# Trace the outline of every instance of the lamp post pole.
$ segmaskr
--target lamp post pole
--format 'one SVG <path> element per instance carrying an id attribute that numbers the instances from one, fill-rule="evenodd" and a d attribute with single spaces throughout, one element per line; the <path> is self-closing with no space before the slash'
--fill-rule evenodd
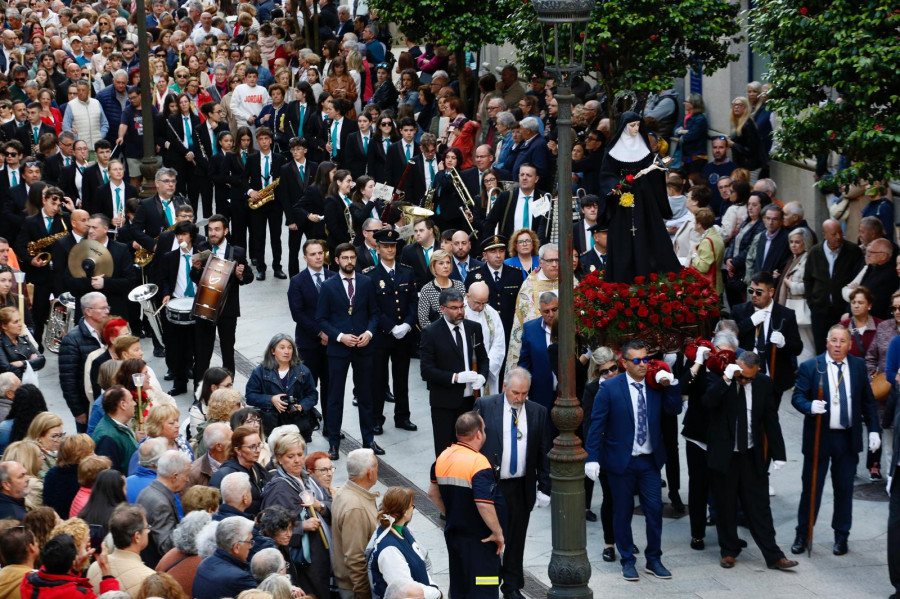
<path id="1" fill-rule="evenodd" d="M 147 41 L 146 13 L 145 0 L 136 0 L 135 4 L 138 38 L 138 54 L 139 58 L 140 80 L 142 128 L 143 156 L 141 162 L 141 172 L 143 179 L 141 193 L 142 197 L 149 197 L 156 193 L 155 180 L 155 174 L 158 167 L 158 160 L 155 150 L 154 123 L 151 93 L 151 81 L 149 65 L 149 45 Z"/>

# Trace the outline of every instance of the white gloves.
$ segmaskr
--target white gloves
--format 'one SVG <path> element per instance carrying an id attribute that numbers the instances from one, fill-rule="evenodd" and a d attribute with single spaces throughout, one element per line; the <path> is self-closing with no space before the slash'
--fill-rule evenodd
<path id="1" fill-rule="evenodd" d="M 667 381 L 670 385 L 675 380 L 673 374 L 669 372 L 664 370 L 657 371 L 655 378 L 656 382 L 660 384 L 664 384 L 663 381 Z"/>
<path id="2" fill-rule="evenodd" d="M 702 365 L 704 364 L 706 359 L 709 355 L 711 351 L 710 349 L 704 346 L 698 347 L 696 352 L 695 363 Z"/>
<path id="3" fill-rule="evenodd" d="M 874 452 L 878 450 L 881 446 L 881 441 L 880 434 L 876 432 L 869 432 L 869 443 L 868 447 L 870 452 Z"/>
<path id="4" fill-rule="evenodd" d="M 462 384 L 474 384 L 477 380 L 480 375 L 474 371 L 463 371 L 456 374 L 456 382 Z"/>
<path id="5" fill-rule="evenodd" d="M 391 330 L 391 334 L 397 339 L 403 338 L 411 329 L 410 325 L 406 323 L 401 324 L 397 325 Z"/>
<path id="6" fill-rule="evenodd" d="M 731 364 L 726 367 L 724 374 L 724 377 L 730 382 L 733 378 L 736 373 L 742 372 L 742 368 L 736 364 Z"/>
<path id="7" fill-rule="evenodd" d="M 597 481 L 600 471 L 600 466 L 598 462 L 587 462 L 585 465 L 585 475 L 593 481 Z"/>
<path id="8" fill-rule="evenodd" d="M 779 331 L 773 331 L 770 335 L 769 339 L 771 343 L 775 344 L 779 348 L 783 348 L 785 344 L 785 338 L 783 334 Z"/>
<path id="9" fill-rule="evenodd" d="M 766 312 L 763 310 L 758 310 L 751 315 L 750 319 L 754 326 L 758 326 L 765 321 L 766 317 Z"/>
<path id="10" fill-rule="evenodd" d="M 549 506 L 551 499 L 550 497 L 539 491 L 537 491 L 536 497 L 535 508 L 543 508 Z"/>
<path id="11" fill-rule="evenodd" d="M 823 400 L 814 400 L 811 402 L 811 406 L 810 410 L 811 414 L 822 414 L 826 413 L 826 402 Z"/>
<path id="12" fill-rule="evenodd" d="M 472 386 L 473 390 L 481 390 L 484 386 L 486 382 L 486 378 L 482 375 L 476 373 L 476 380 L 472 382 Z"/>
<path id="13" fill-rule="evenodd" d="M 593 350 L 592 349 L 588 347 L 583 355 L 583 357 L 587 359 L 588 360 L 590 360 L 593 354 Z"/>
<path id="14" fill-rule="evenodd" d="M 782 469 L 786 464 L 786 462 L 785 461 L 773 460 L 773 467 L 775 471 Z"/>

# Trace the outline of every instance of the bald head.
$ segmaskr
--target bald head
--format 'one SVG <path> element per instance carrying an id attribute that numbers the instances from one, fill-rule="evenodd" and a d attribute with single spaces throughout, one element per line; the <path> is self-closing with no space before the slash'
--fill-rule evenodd
<path id="1" fill-rule="evenodd" d="M 893 246 L 891 242 L 884 238 L 880 238 L 871 242 L 866 249 L 866 255 L 865 259 L 867 264 L 872 265 L 882 265 L 890 261 L 893 253 Z"/>
<path id="2" fill-rule="evenodd" d="M 86 210 L 77 209 L 72 212 L 70 219 L 71 221 L 71 227 L 74 233 L 83 238 L 87 233 L 88 223 L 90 215 Z"/>
<path id="3" fill-rule="evenodd" d="M 843 232 L 841 228 L 840 222 L 834 219 L 829 219 L 823 222 L 823 236 L 827 245 L 832 251 L 836 251 L 841 245 L 843 241 Z"/>
<path id="4" fill-rule="evenodd" d="M 489 286 L 483 281 L 479 281 L 474 283 L 470 286 L 466 295 L 467 303 L 469 308 L 476 312 L 480 312 L 484 310 L 484 306 L 487 304 L 489 297 Z"/>

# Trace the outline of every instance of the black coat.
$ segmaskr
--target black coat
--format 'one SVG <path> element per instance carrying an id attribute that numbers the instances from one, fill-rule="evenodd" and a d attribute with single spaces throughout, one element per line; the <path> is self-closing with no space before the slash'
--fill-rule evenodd
<path id="1" fill-rule="evenodd" d="M 208 159 L 212 150 L 206 153 L 207 158 L 203 157 L 201 150 L 201 138 L 199 131 L 206 126 L 201 123 L 198 116 L 190 114 L 192 147 L 189 149 L 186 141 L 182 114 L 176 114 L 168 116 L 165 133 L 170 145 L 167 153 L 173 167 L 179 170 L 180 175 L 184 175 L 183 169 L 190 169 L 197 168 L 203 173 L 208 173 L 209 167 Z M 187 160 L 186 155 L 193 151 L 194 157 L 193 163 Z"/>
<path id="2" fill-rule="evenodd" d="M 780 397 L 781 393 L 793 386 L 795 375 L 794 358 L 800 354 L 803 348 L 794 311 L 779 304 L 773 302 L 771 306 L 772 310 L 765 345 L 765 351 L 760 357 L 766 364 L 766 373 L 772 364 L 772 348 L 776 346 L 769 341 L 773 330 L 780 330 L 785 338 L 785 346 L 777 349 L 775 357 L 775 375 L 773 380 L 775 393 Z M 756 326 L 751 322 L 751 317 L 755 310 L 752 302 L 746 302 L 733 307 L 731 316 L 737 323 L 739 330 L 738 338 L 740 347 L 745 350 L 753 350 L 756 345 Z"/>
<path id="3" fill-rule="evenodd" d="M 115 201 L 113 195 L 112 184 L 103 184 L 96 189 L 92 194 L 93 202 L 92 213 L 100 213 L 104 214 L 111 219 L 115 217 Z M 124 195 L 121 199 L 123 211 L 126 199 L 138 198 L 138 190 L 132 185 L 126 181 L 124 184 Z"/>
<path id="4" fill-rule="evenodd" d="M 295 340 L 299 349 L 314 349 L 321 346 L 319 335 L 322 329 L 316 318 L 316 314 L 319 292 L 309 270 L 305 268 L 296 275 L 290 279 L 288 294 L 288 301 L 291 312 L 292 318 L 296 324 L 295 331 Z M 323 267 L 323 281 L 338 275 L 333 271 Z"/>
<path id="5" fill-rule="evenodd" d="M 387 184 L 393 187 L 397 187 L 399 181 L 408 163 L 405 150 L 405 142 L 401 139 L 392 143 L 389 147 L 386 155 L 387 173 Z M 411 160 L 420 154 L 420 149 L 418 144 L 414 142 L 412 144 Z"/>
<path id="6" fill-rule="evenodd" d="M 408 343 L 412 337 L 409 333 L 401 339 L 397 339 L 390 333 L 395 326 L 406 323 L 414 328 L 417 320 L 418 297 L 414 281 L 414 274 L 411 268 L 395 263 L 394 268 L 394 279 L 392 280 L 388 272 L 381 264 L 368 267 L 363 271 L 364 275 L 369 277 L 375 285 L 376 300 L 379 307 L 378 325 L 372 342 L 376 348 L 391 348 Z"/>
<path id="7" fill-rule="evenodd" d="M 354 180 L 367 173 L 367 166 L 368 152 L 375 148 L 372 145 L 372 134 L 371 129 L 368 135 L 369 141 L 368 149 L 364 146 L 362 133 L 359 131 L 355 131 L 346 139 L 346 147 L 343 147 L 344 164 L 349 169 Z"/>
<path id="8" fill-rule="evenodd" d="M 156 239 L 162 231 L 170 226 L 161 199 L 157 194 L 141 201 L 134 218 L 135 238 L 141 246 L 150 251 L 154 251 L 156 244 Z M 174 195 L 172 199 L 173 212 L 177 212 L 178 206 L 185 202 L 183 198 Z"/>
<path id="9" fill-rule="evenodd" d="M 295 100 L 288 105 L 288 128 L 292 131 L 297 132 L 298 136 L 306 139 L 309 144 L 307 159 L 311 159 L 320 162 L 326 159 L 325 146 L 327 141 L 324 134 L 324 122 L 317 106 L 308 103 L 304 111 L 302 127 L 300 123 L 300 102 Z"/>
<path id="10" fill-rule="evenodd" d="M 252 464 L 252 473 L 241 465 L 237 459 L 230 459 L 221 464 L 219 470 L 210 478 L 209 486 L 218 489 L 220 488 L 221 482 L 224 477 L 234 472 L 242 472 L 248 474 L 250 478 L 252 501 L 249 507 L 245 510 L 248 515 L 255 517 L 259 513 L 262 500 L 263 489 L 271 478 L 271 475 L 264 467 L 257 463 Z"/>
<path id="11" fill-rule="evenodd" d="M 420 372 L 428 387 L 430 404 L 434 408 L 439 408 L 451 410 L 460 408 L 463 404 L 466 385 L 461 383 L 453 383 L 454 374 L 464 371 L 467 362 L 470 368 L 473 362 L 477 363 L 477 372 L 486 378 L 489 371 L 489 362 L 480 325 L 463 319 L 461 325 L 466 336 L 466 342 L 469 353 L 468 362 L 464 361 L 462 353 L 451 349 L 456 347 L 456 343 L 445 320 L 441 318 L 428 326 L 421 332 L 420 345 Z"/>
<path id="12" fill-rule="evenodd" d="M 294 205 L 300 218 L 306 218 L 303 228 L 308 239 L 315 239 L 326 240 L 325 224 L 324 220 L 315 223 L 308 220 L 308 215 L 313 213 L 324 217 L 325 211 L 325 192 L 317 185 L 312 185 L 308 186 L 298 204 Z"/>
<path id="13" fill-rule="evenodd" d="M 369 150 L 367 154 L 367 174 L 379 183 L 386 183 L 389 178 L 387 157 L 382 141 L 376 141 L 370 139 Z"/>
<path id="14" fill-rule="evenodd" d="M 98 188 L 104 184 L 102 171 L 99 164 L 95 162 L 84 169 L 82 181 L 82 207 L 92 214 L 97 212 L 94 196 Z"/>
<path id="15" fill-rule="evenodd" d="M 236 265 L 244 265 L 243 276 L 239 278 L 235 269 L 227 284 L 225 302 L 219 313 L 219 318 L 236 318 L 241 315 L 240 304 L 240 286 L 252 283 L 254 279 L 253 271 L 247 262 L 245 249 L 228 243 L 226 247 L 224 259 L 236 262 Z M 199 285 L 205 264 L 201 266 L 192 266 L 190 274 L 191 280 Z"/>
<path id="16" fill-rule="evenodd" d="M 522 192 L 518 187 L 511 191 L 505 191 L 500 194 L 481 227 L 482 238 L 493 234 L 495 227 L 499 225 L 499 234 L 510 239 L 515 231 L 521 228 L 521 223 L 515 222 L 516 207 Z M 548 241 L 547 234 L 547 215 L 541 216 L 531 215 L 531 229 L 537 233 L 541 245 Z M 532 193 L 532 203 L 538 192 L 536 188 Z"/>
<path id="17" fill-rule="evenodd" d="M 107 297 L 111 315 L 128 315 L 130 303 L 126 296 L 138 283 L 138 272 L 133 266 L 132 257 L 128 247 L 121 243 L 109 239 L 107 246 L 112 258 L 114 268 L 112 276 L 104 278 L 104 286 L 100 291 Z M 73 277 L 66 263 L 63 273 L 63 283 L 66 289 L 70 291 L 76 300 L 76 318 L 81 316 L 80 300 L 83 295 L 96 290 L 91 287 L 91 279 L 87 277 Z"/>
<path id="18" fill-rule="evenodd" d="M 54 217 L 49 234 L 46 228 L 46 222 L 40 212 L 26 218 L 15 242 L 14 248 L 21 268 L 26 272 L 27 281 L 39 285 L 51 284 L 53 277 L 53 268 L 49 265 L 38 267 L 31 266 L 30 262 L 32 257 L 27 253 L 27 246 L 29 242 L 37 241 L 43 238 L 60 233 L 68 229 L 67 219 L 59 214 Z M 44 250 L 52 254 L 58 241 Z"/>
<path id="19" fill-rule="evenodd" d="M 324 209 L 324 220 L 327 233 L 327 243 L 334 259 L 334 250 L 340 243 L 349 243 L 352 241 L 354 234 L 352 227 L 352 211 L 349 226 L 348 224 L 347 213 L 349 209 L 343 200 L 337 196 L 333 195 L 329 195 L 325 200 Z"/>
<path id="20" fill-rule="evenodd" d="M 23 335 L 19 336 L 15 346 L 12 341 L 5 333 L 0 336 L 0 372 L 11 372 L 21 379 L 26 370 L 25 366 L 12 366 L 12 362 L 20 361 L 29 363 L 34 371 L 42 370 L 46 362 L 45 357 L 39 353 L 37 348 L 32 345 L 27 335 Z M 37 357 L 29 358 L 36 353 Z"/>
<path id="21" fill-rule="evenodd" d="M 61 176 L 64 165 L 64 157 L 61 152 L 57 153 L 47 158 L 44 163 L 41 180 L 46 182 L 51 185 L 61 186 Z M 70 160 L 74 163 L 74 155 Z"/>
<path id="22" fill-rule="evenodd" d="M 84 380 L 84 367 L 87 356 L 95 350 L 100 348 L 100 343 L 91 335 L 85 322 L 83 320 L 63 337 L 58 353 L 60 386 L 65 400 L 74 417 L 88 412 L 90 405 L 85 392 Z"/>
<path id="23" fill-rule="evenodd" d="M 421 245 L 417 243 L 411 243 L 402 249 L 400 259 L 401 264 L 411 267 L 414 273 L 414 279 L 416 284 L 417 290 L 421 290 L 428 282 L 432 280 L 433 276 L 430 272 L 425 258 L 424 251 Z M 440 249 L 440 244 L 439 240 L 435 239 L 432 251 Z"/>
<path id="24" fill-rule="evenodd" d="M 783 274 L 783 270 L 792 256 L 789 246 L 789 234 L 785 228 L 781 227 L 776 233 L 769 245 L 769 250 L 767 254 L 765 250 L 767 231 L 764 230 L 757 235 L 758 242 L 753 271 L 754 273 L 764 271 L 771 273 L 778 271 Z"/>
<path id="25" fill-rule="evenodd" d="M 300 171 L 292 158 L 280 167 L 279 172 L 280 183 L 275 191 L 276 197 L 280 203 L 285 214 L 285 225 L 297 224 L 300 231 L 303 231 L 308 223 L 309 212 L 303 208 L 301 200 L 310 182 L 314 180 L 318 167 L 318 163 L 307 160 L 304 166 L 304 176 L 301 180 Z"/>
<path id="26" fill-rule="evenodd" d="M 21 142 L 25 150 L 25 154 L 36 157 L 39 153 L 32 150 L 38 146 L 33 137 L 33 127 L 30 122 L 26 122 L 25 126 L 19 127 L 16 131 L 15 139 Z M 42 135 L 49 133 L 56 135 L 55 128 L 42 122 L 39 127 L 38 138 Z"/>

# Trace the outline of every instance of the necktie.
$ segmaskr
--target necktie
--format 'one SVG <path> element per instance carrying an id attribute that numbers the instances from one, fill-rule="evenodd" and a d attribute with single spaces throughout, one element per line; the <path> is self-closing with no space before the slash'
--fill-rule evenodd
<path id="1" fill-rule="evenodd" d="M 748 424 L 745 386 L 738 384 L 738 397 L 736 429 L 736 436 L 738 452 L 743 453 L 747 451 L 748 447 Z"/>
<path id="2" fill-rule="evenodd" d="M 640 447 L 646 443 L 648 435 L 647 408 L 646 400 L 643 391 L 643 386 L 639 383 L 631 383 L 636 388 L 638 393 L 637 408 L 637 427 L 636 442 Z"/>
<path id="3" fill-rule="evenodd" d="M 378 263 L 378 258 L 377 254 L 375 250 L 370 248 L 369 251 L 372 257 L 373 261 L 373 263 L 377 265 Z"/>
<path id="4" fill-rule="evenodd" d="M 338 123 L 336 120 L 332 129 L 331 139 L 332 147 L 332 157 L 335 157 L 337 155 L 338 147 Z"/>
<path id="5" fill-rule="evenodd" d="M 500 284 L 500 272 L 498 271 L 494 271 L 494 279 L 497 285 L 499 286 Z"/>
<path id="6" fill-rule="evenodd" d="M 426 262 L 426 266 L 430 266 L 430 255 L 432 248 L 423 248 Z"/>
<path id="7" fill-rule="evenodd" d="M 39 132 L 39 128 L 37 127 L 33 127 L 33 133 L 34 143 L 37 144 L 38 142 Z"/>
<path id="8" fill-rule="evenodd" d="M 348 297 L 352 307 L 352 304 L 355 292 L 353 282 L 353 278 L 344 278 L 347 283 L 347 291 Z"/>
<path id="9" fill-rule="evenodd" d="M 761 372 L 766 373 L 767 369 L 766 370 L 765 349 L 766 345 L 765 326 L 765 322 L 761 322 L 757 327 L 756 336 L 756 350 L 758 354 L 762 359 L 760 360 L 761 364 Z"/>
<path id="10" fill-rule="evenodd" d="M 300 165 L 299 166 L 299 171 L 301 182 L 305 182 L 305 178 L 304 165 L 302 164 Z"/>
<path id="11" fill-rule="evenodd" d="M 363 144 L 364 154 L 367 155 L 368 148 L 369 142 L 369 137 L 367 136 L 363 136 Z"/>
<path id="12" fill-rule="evenodd" d="M 384 139 L 383 141 L 383 145 L 385 153 L 385 155 L 388 151 L 389 145 L 390 142 L 389 139 Z"/>
<path id="13" fill-rule="evenodd" d="M 463 352 L 463 344 L 461 335 L 458 324 L 454 328 L 454 335 L 457 348 L 460 354 L 464 353 Z"/>
<path id="14" fill-rule="evenodd" d="M 103 177 L 103 181 L 104 185 L 109 183 L 108 173 L 107 169 L 101 169 Z"/>
<path id="15" fill-rule="evenodd" d="M 411 148 L 410 144 L 407 143 L 406 146 L 406 158 L 408 162 L 411 158 Z"/>
<path id="16" fill-rule="evenodd" d="M 187 254 L 182 254 L 185 262 L 185 274 L 186 282 L 185 293 L 185 297 L 195 297 L 195 292 L 194 285 L 190 278 L 190 274 L 191 264 L 190 265 L 191 256 Z"/>
<path id="17" fill-rule="evenodd" d="M 164 207 L 164 211 L 166 218 L 167 222 L 167 226 L 171 226 L 174 221 L 173 215 L 171 213 L 171 200 L 167 201 L 162 201 Z"/>
<path id="18" fill-rule="evenodd" d="M 461 261 L 458 265 L 463 282 L 466 279 L 467 275 L 467 263 Z"/>
<path id="19" fill-rule="evenodd" d="M 215 142 L 216 137 L 213 131 L 210 131 L 210 138 L 211 142 L 212 154 L 213 156 L 217 155 L 218 152 L 217 145 Z"/>
<path id="20" fill-rule="evenodd" d="M 315 273 L 315 284 L 318 292 L 318 290 L 320 290 L 322 283 L 322 274 L 320 273 Z"/>
<path id="21" fill-rule="evenodd" d="M 246 150 L 242 150 L 241 155 L 241 157 L 243 165 L 246 165 L 247 157 L 247 152 Z"/>
<path id="22" fill-rule="evenodd" d="M 46 219 L 46 229 L 48 233 L 50 233 L 52 225 L 52 217 L 48 216 L 44 218 Z"/>
<path id="23" fill-rule="evenodd" d="M 390 269 L 389 271 L 389 275 L 392 280 L 394 280 L 395 272 L 394 274 L 394 269 Z"/>
<path id="24" fill-rule="evenodd" d="M 531 197 L 529 194 L 523 197 L 524 202 L 523 213 L 523 221 L 522 228 L 531 229 L 531 221 L 529 213 L 529 201 Z"/>
<path id="25" fill-rule="evenodd" d="M 270 156 L 266 154 L 265 159 L 263 175 L 264 179 L 264 184 L 267 185 L 269 184 L 270 176 L 270 166 L 269 164 Z"/>
<path id="26" fill-rule="evenodd" d="M 121 198 L 121 191 L 120 187 L 115 189 L 116 199 L 115 197 L 116 206 L 115 215 L 117 216 L 122 213 Z"/>
<path id="27" fill-rule="evenodd" d="M 594 249 L 595 245 L 595 240 L 594 242 L 593 234 L 590 234 L 590 248 L 593 249 Z"/>
<path id="28" fill-rule="evenodd" d="M 71 161 L 70 157 L 66 157 L 64 158 L 65 162 L 65 167 L 70 166 L 71 162 Z"/>
<path id="29" fill-rule="evenodd" d="M 215 256 L 219 255 L 217 253 L 219 248 L 217 247 L 219 246 L 213 246 L 212 251 L 213 251 L 213 255 Z"/>
<path id="30" fill-rule="evenodd" d="M 192 134 L 189 117 L 183 117 L 187 146 L 189 149 L 193 147 L 193 143 Z"/>
<path id="31" fill-rule="evenodd" d="M 18 184 L 17 171 L 18 170 L 14 169 L 11 171 L 12 175 L 12 186 L 17 186 Z"/>
<path id="32" fill-rule="evenodd" d="M 83 176 L 85 168 L 84 166 L 83 166 L 78 166 L 79 173 L 80 172 Z"/>
<path id="33" fill-rule="evenodd" d="M 843 382 L 843 376 L 842 369 L 843 363 L 838 363 L 834 363 L 838 370 L 837 382 L 840 404 L 840 426 L 846 429 L 850 427 L 849 404 L 845 386 Z"/>
<path id="34" fill-rule="evenodd" d="M 299 131 L 301 131 L 302 132 L 304 120 L 305 120 L 305 105 L 300 105 L 299 127 Z"/>
<path id="35" fill-rule="evenodd" d="M 516 408 L 511 408 L 510 429 L 510 452 L 509 471 L 511 475 L 515 475 L 517 473 L 518 451 L 517 443 L 518 439 L 518 432 L 517 423 L 518 417 Z"/>
<path id="36" fill-rule="evenodd" d="M 430 182 L 432 186 L 434 183 L 435 172 L 434 165 L 434 161 L 432 160 L 433 161 L 429 161 L 429 164 Z"/>

